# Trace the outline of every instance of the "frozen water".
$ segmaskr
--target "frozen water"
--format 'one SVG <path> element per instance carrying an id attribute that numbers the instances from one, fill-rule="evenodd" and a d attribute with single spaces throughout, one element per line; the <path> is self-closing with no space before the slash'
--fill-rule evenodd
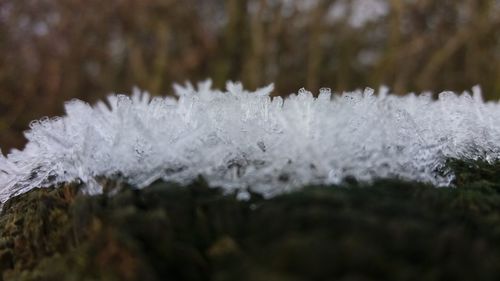
<path id="1" fill-rule="evenodd" d="M 449 185 L 454 175 L 443 170 L 446 158 L 483 158 L 491 162 L 499 158 L 500 130 L 500 108 L 499 102 L 483 102 L 479 89 L 459 95 L 449 92 L 441 93 L 436 101 L 430 94 L 398 96 L 388 94 L 383 87 L 376 95 L 372 89 L 332 95 L 329 89 L 322 89 L 316 99 L 309 91 L 302 89 L 284 99 L 280 97 L 271 98 L 272 85 L 249 93 L 238 83 L 227 83 L 227 91 L 212 90 L 210 81 L 198 85 L 174 86 L 178 97 L 152 97 L 135 89 L 132 96 L 110 95 L 106 103 L 100 102 L 94 106 L 75 100 L 67 103 L 65 117 L 33 121 L 25 135 L 29 142 L 23 151 L 13 150 L 6 158 L 0 155 L 0 202 L 36 187 L 48 186 L 59 182 L 80 181 L 86 185 L 86 191 L 92 194 L 102 192 L 96 176 L 117 177 L 139 187 L 143 187 L 158 179 L 186 183 L 201 175 L 213 186 L 223 186 L 227 191 L 237 190 L 246 198 L 246 187 L 269 197 L 307 184 L 339 183 L 347 176 L 352 176 L 361 181 L 370 181 L 377 178 L 395 177 L 431 183 L 442 186 Z"/>

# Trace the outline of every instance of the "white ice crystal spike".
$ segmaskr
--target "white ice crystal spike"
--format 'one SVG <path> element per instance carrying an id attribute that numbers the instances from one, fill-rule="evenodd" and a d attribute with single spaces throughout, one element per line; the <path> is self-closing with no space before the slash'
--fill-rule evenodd
<path id="1" fill-rule="evenodd" d="M 255 95 L 260 96 L 269 96 L 272 92 L 274 89 L 274 84 L 272 83 L 265 87 L 257 89 L 255 92 Z"/>
<path id="2" fill-rule="evenodd" d="M 114 177 L 120 175 L 121 179 L 139 187 L 143 187 L 158 179 L 187 183 L 202 175 L 212 186 L 222 186 L 228 191 L 240 190 L 244 194 L 248 188 L 269 197 L 308 184 L 339 184 L 346 176 L 352 176 L 361 181 L 370 181 L 377 178 L 394 177 L 431 183 L 442 186 L 450 185 L 454 174 L 441 172 L 447 158 L 455 157 L 495 161 L 500 159 L 500 108 L 499 102 L 484 102 L 479 87 L 473 87 L 472 95 L 443 92 L 436 101 L 431 94 L 398 96 L 392 95 L 383 86 L 376 94 L 371 88 L 332 96 L 330 89 L 321 89 L 318 98 L 304 88 L 284 99 L 280 97 L 270 98 L 273 84 L 252 92 L 246 91 L 240 83 L 227 82 L 227 92 L 211 89 L 211 80 L 196 85 L 174 86 L 178 98 L 150 96 L 135 89 L 132 96 L 110 95 L 106 103 L 100 102 L 93 106 L 78 100 L 67 102 L 65 117 L 51 119 L 45 118 L 32 122 L 26 136 L 28 143 L 23 151 L 13 150 L 5 158 L 0 152 L 0 203 L 13 196 L 37 187 L 49 186 L 60 182 L 79 181 L 87 186 L 84 192 L 92 194 L 101 192 L 102 188 L 95 179 L 99 176 Z"/>

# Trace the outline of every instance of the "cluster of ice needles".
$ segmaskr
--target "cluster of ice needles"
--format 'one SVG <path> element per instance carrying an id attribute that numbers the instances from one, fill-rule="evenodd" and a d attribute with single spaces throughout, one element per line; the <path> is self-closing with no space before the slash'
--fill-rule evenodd
<path id="1" fill-rule="evenodd" d="M 272 85 L 252 92 L 244 90 L 240 83 L 228 83 L 226 91 L 213 90 L 208 80 L 195 88 L 191 85 L 174 87 L 177 97 L 152 97 L 135 89 L 133 96 L 113 95 L 93 106 L 78 100 L 69 101 L 65 106 L 65 117 L 38 120 L 31 123 L 30 130 L 25 133 L 28 142 L 23 151 L 13 150 L 5 158 L 0 152 L 0 203 L 13 196 L 37 187 L 44 187 L 63 182 L 79 181 L 85 184 L 87 193 L 99 193 L 102 189 L 96 178 L 100 177 L 119 178 L 140 188 L 160 179 L 185 184 L 202 175 L 212 186 L 220 186 L 229 191 L 251 190 L 269 196 L 309 184 L 337 184 L 348 176 L 364 181 L 390 177 L 427 182 L 440 186 L 449 185 L 454 175 L 443 170 L 447 158 L 485 159 L 492 162 L 500 157 L 500 122 L 500 104 L 496 102 L 484 102 L 477 87 L 470 93 L 457 94 L 443 91 L 436 100 L 430 94 L 397 96 L 388 94 L 385 88 L 376 93 L 371 89 L 332 95 L 329 89 L 322 89 L 317 97 L 303 89 L 285 98 L 270 96 Z"/>

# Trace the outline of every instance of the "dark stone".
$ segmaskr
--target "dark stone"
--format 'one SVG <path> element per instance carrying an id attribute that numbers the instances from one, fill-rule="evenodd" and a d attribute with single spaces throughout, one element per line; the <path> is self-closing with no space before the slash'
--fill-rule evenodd
<path id="1" fill-rule="evenodd" d="M 0 217 L 0 264 L 3 280 L 277 280 L 500 280 L 500 172 L 500 165 L 477 161 L 472 162 L 451 160 L 447 166 L 457 174 L 454 188 L 437 188 L 424 184 L 394 180 L 381 180 L 369 185 L 349 180 L 338 186 L 312 186 L 267 200 L 253 193 L 249 201 L 237 201 L 235 195 L 225 195 L 218 188 L 211 188 L 201 179 L 188 186 L 157 182 L 142 190 L 111 181 L 105 183 L 110 194 L 89 197 L 77 194 L 78 185 L 35 190 L 14 198 L 7 202 Z"/>

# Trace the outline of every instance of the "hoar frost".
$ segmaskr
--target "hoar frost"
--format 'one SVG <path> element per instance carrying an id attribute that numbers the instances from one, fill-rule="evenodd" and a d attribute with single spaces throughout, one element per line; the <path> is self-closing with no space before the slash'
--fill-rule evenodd
<path id="1" fill-rule="evenodd" d="M 0 202 L 36 187 L 43 187 L 63 182 L 80 181 L 85 184 L 85 191 L 91 194 L 102 192 L 96 177 L 120 178 L 138 187 L 144 187 L 158 179 L 186 184 L 201 175 L 213 186 L 220 186 L 229 191 L 235 190 L 242 191 L 239 197 L 246 197 L 246 188 L 269 197 L 308 184 L 336 184 L 349 175 L 361 181 L 392 177 L 427 182 L 440 186 L 449 185 L 454 176 L 443 169 L 447 158 L 485 159 L 491 161 L 499 159 L 500 128 L 500 105 L 496 102 L 483 102 L 479 89 L 475 87 L 472 95 L 464 93 L 460 96 L 450 92 L 441 93 L 436 101 L 430 94 L 400 96 L 390 95 L 382 88 L 377 95 L 370 89 L 334 95 L 327 89 L 322 89 L 317 98 L 304 89 L 285 98 L 270 96 L 272 85 L 249 93 L 238 83 L 228 83 L 226 92 L 211 89 L 211 82 L 199 83 L 197 89 L 190 85 L 174 87 L 178 98 L 150 96 L 135 89 L 133 96 L 111 95 L 106 103 L 101 102 L 92 107 L 84 102 L 76 100 L 67 103 L 65 117 L 34 121 L 25 135 L 29 141 L 23 151 L 14 150 L 5 158 L 0 152 Z"/>

